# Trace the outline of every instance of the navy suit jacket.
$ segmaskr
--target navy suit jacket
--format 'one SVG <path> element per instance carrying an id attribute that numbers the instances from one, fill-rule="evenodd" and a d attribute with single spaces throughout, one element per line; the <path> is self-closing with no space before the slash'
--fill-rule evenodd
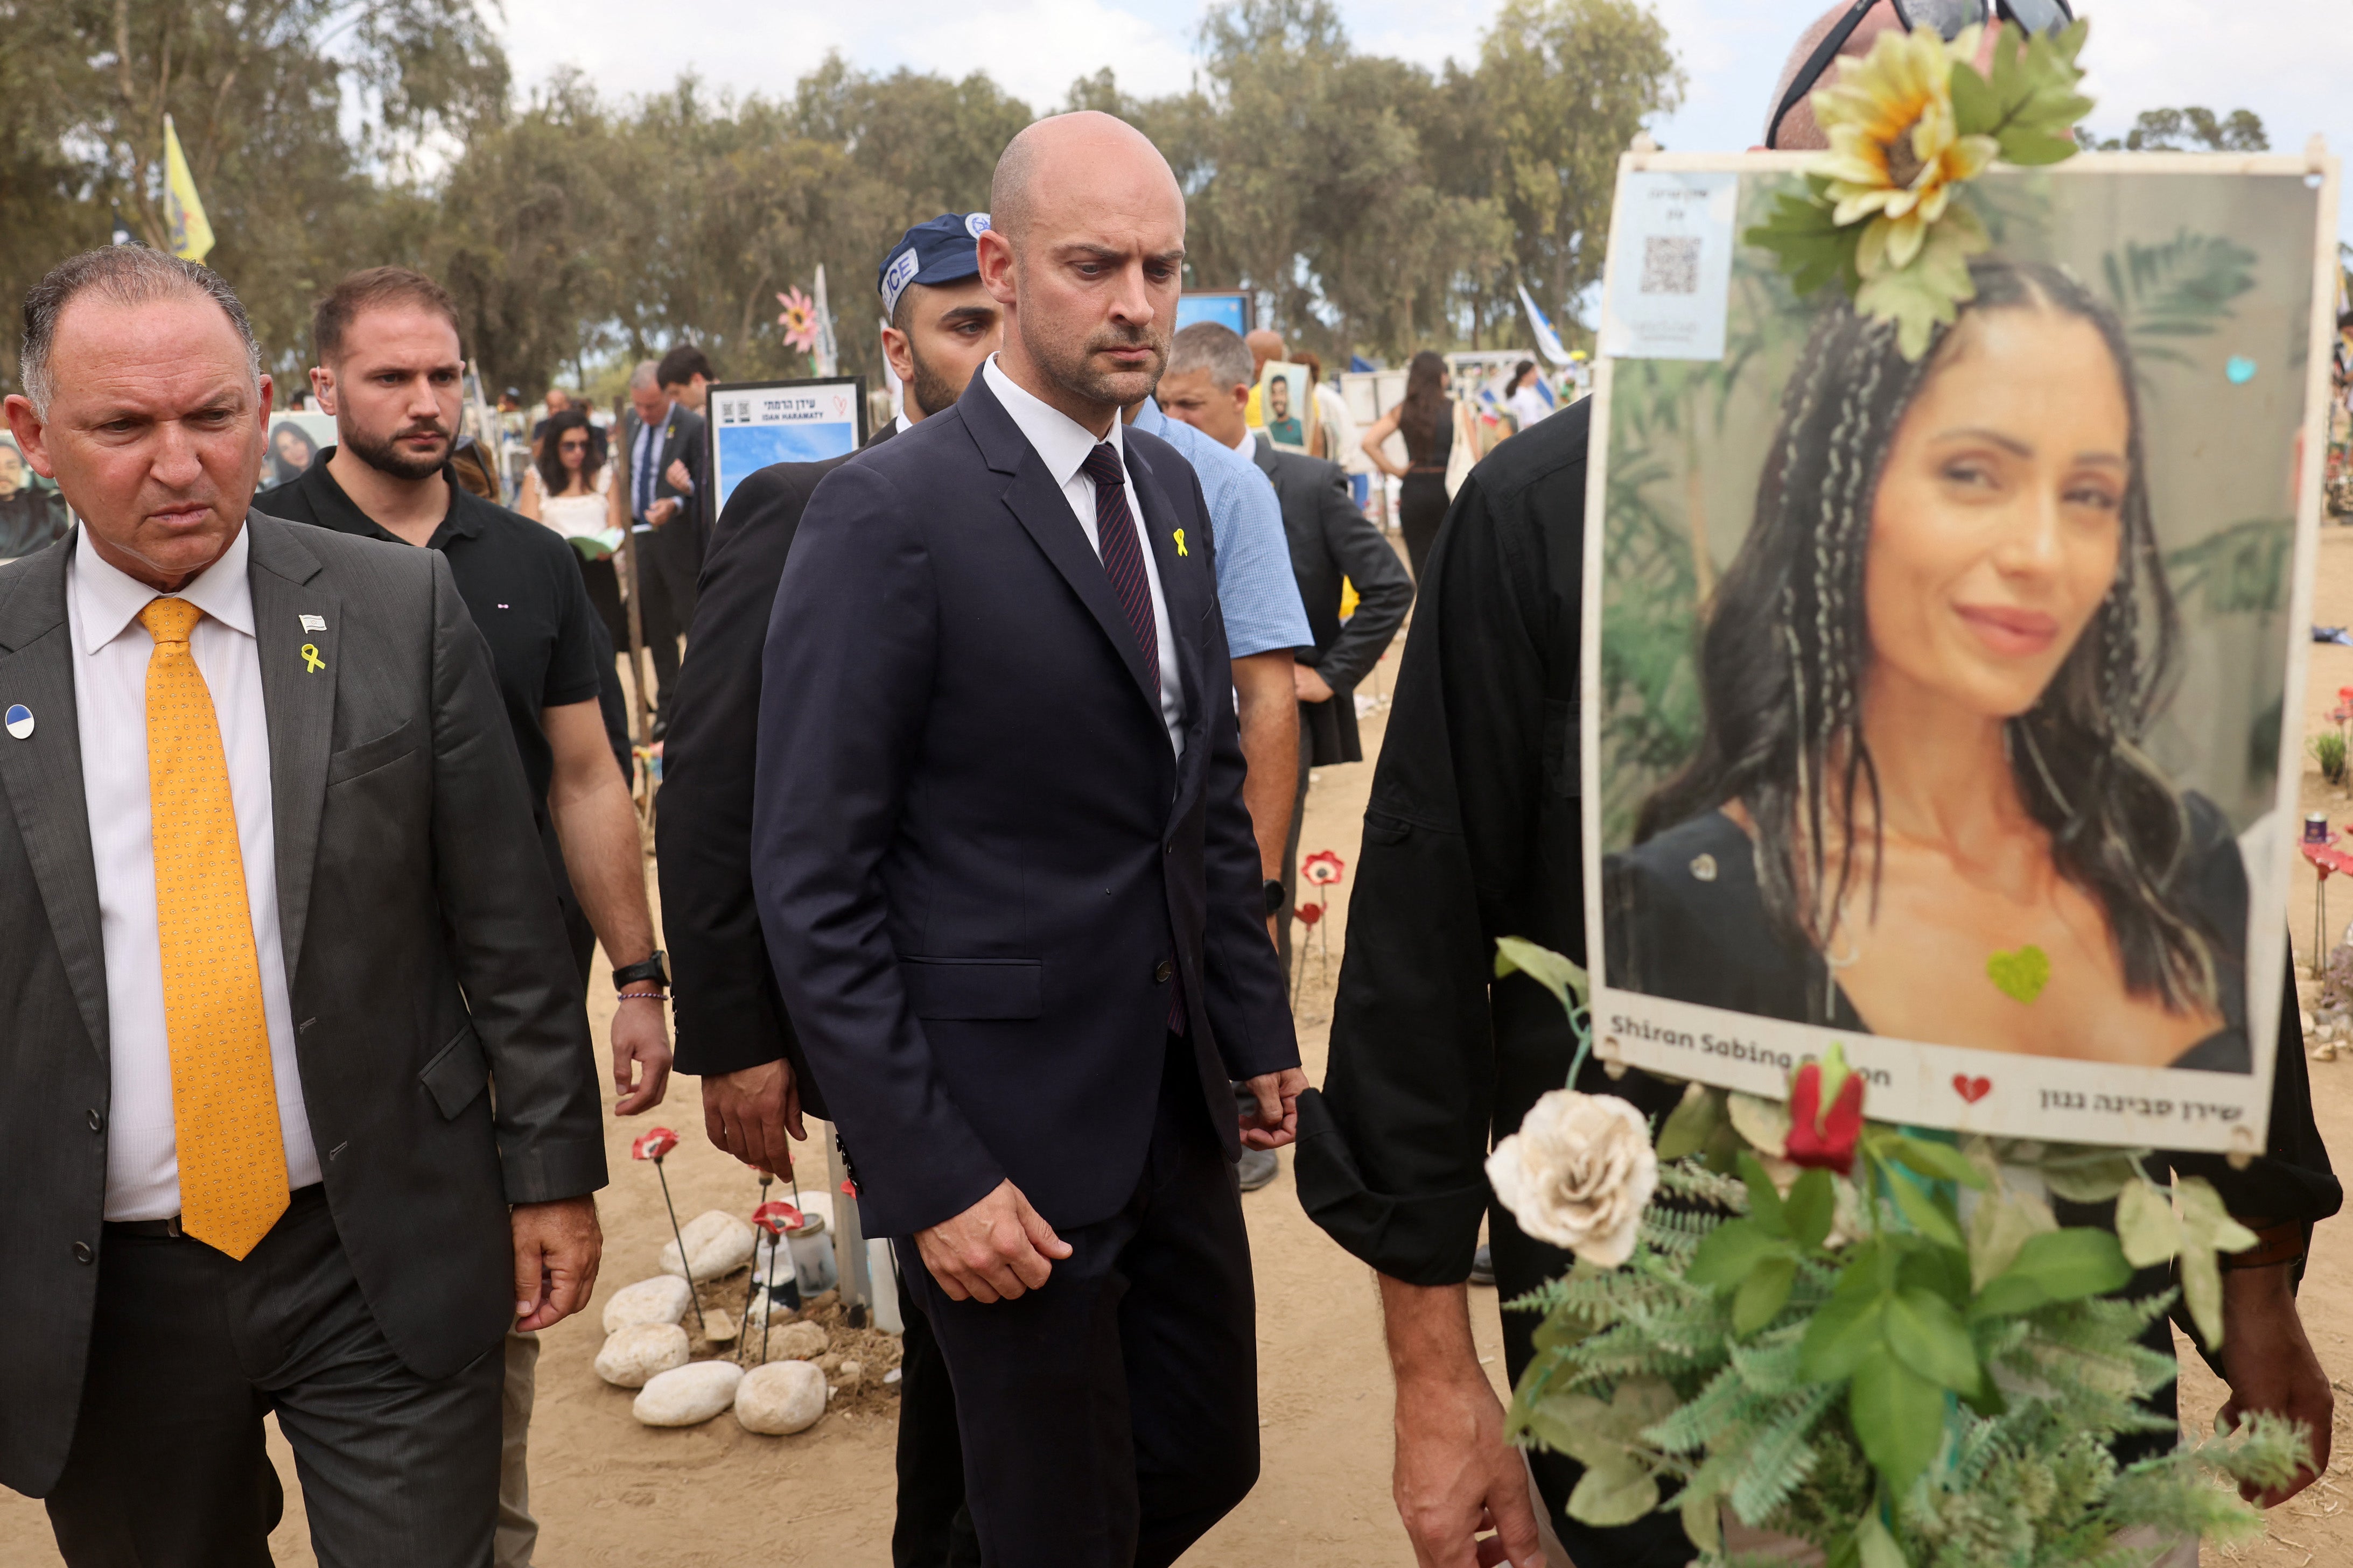
<path id="1" fill-rule="evenodd" d="M 1089 1224 L 1118 1212 L 1139 1182 L 1164 1075 L 1171 986 L 1181 976 L 1203 1109 L 1232 1155 L 1239 1148 L 1229 1082 L 1299 1064 L 1278 961 L 1266 931 L 1206 505 L 1189 466 L 1167 445 L 1128 428 L 1124 449 L 1160 576 L 1184 687 L 1184 752 L 1174 756 L 1143 656 L 1097 554 L 1053 478 L 979 375 L 957 405 L 826 476 L 806 510 L 775 602 L 765 655 L 752 858 L 760 917 L 783 997 L 850 1154 L 868 1234 L 902 1237 L 961 1214 L 1008 1177 L 1058 1228 Z"/>

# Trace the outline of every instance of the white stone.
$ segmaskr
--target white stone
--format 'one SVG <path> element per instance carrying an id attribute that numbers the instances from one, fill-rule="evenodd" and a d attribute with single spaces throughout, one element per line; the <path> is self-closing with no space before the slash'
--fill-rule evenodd
<path id="1" fill-rule="evenodd" d="M 788 1435 L 803 1431 L 817 1422 L 826 1410 L 828 1393 L 825 1374 L 810 1362 L 796 1360 L 772 1363 L 754 1370 L 743 1378 L 733 1404 L 737 1420 L 747 1431 L 767 1435 Z"/>
<path id="2" fill-rule="evenodd" d="M 712 1280 L 747 1265 L 752 1256 L 754 1236 L 752 1225 L 723 1211 L 712 1210 L 704 1212 L 681 1228 L 691 1264 L 693 1279 Z M 681 1263 L 677 1240 L 663 1244 L 659 1264 L 664 1274 L 684 1278 L 687 1270 Z"/>
<path id="3" fill-rule="evenodd" d="M 804 1321 L 779 1324 L 765 1330 L 764 1360 L 772 1363 L 786 1361 L 814 1361 L 825 1352 L 828 1345 L 827 1330 L 820 1324 Z"/>
<path id="4" fill-rule="evenodd" d="M 683 1278 L 664 1274 L 642 1280 L 617 1290 L 607 1301 L 603 1311 L 603 1328 L 609 1334 L 628 1326 L 656 1323 L 679 1324 L 691 1304 L 691 1289 Z"/>
<path id="5" fill-rule="evenodd" d="M 613 1332 L 595 1359 L 595 1370 L 603 1380 L 618 1387 L 640 1388 L 657 1375 L 685 1365 L 689 1356 L 689 1339 L 683 1328 L 668 1322 L 625 1325 Z"/>
<path id="6" fill-rule="evenodd" d="M 708 1420 L 729 1407 L 745 1373 L 733 1362 L 712 1361 L 691 1363 L 662 1373 L 647 1383 L 633 1405 L 632 1415 L 642 1424 L 654 1426 L 687 1426 Z"/>
<path id="7" fill-rule="evenodd" d="M 713 1309 L 703 1314 L 703 1336 L 709 1342 L 721 1343 L 734 1341 L 738 1332 L 738 1327 L 732 1316 L 723 1310 Z"/>
<path id="8" fill-rule="evenodd" d="M 847 1360 L 840 1363 L 837 1370 L 838 1386 L 843 1390 L 856 1389 L 863 1381 L 863 1363 L 854 1360 Z"/>

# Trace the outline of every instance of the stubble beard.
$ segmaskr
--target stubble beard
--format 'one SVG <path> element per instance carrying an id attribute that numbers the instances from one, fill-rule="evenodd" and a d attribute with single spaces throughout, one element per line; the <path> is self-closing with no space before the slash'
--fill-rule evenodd
<path id="1" fill-rule="evenodd" d="M 907 335 L 907 345 L 913 373 L 909 387 L 913 402 L 926 417 L 944 412 L 957 401 L 960 393 L 923 358 L 912 333 Z"/>
<path id="2" fill-rule="evenodd" d="M 445 443 L 439 455 L 428 460 L 406 456 L 393 443 L 401 437 L 425 430 L 426 426 L 410 426 L 396 433 L 392 438 L 379 442 L 356 431 L 342 432 L 344 443 L 353 455 L 370 467 L 391 477 L 412 482 L 437 476 L 447 463 L 454 446 L 447 430 L 436 423 L 430 431 L 442 437 Z"/>
<path id="3" fill-rule="evenodd" d="M 1042 371 L 1062 391 L 1085 403 L 1124 409 L 1149 395 L 1160 380 L 1169 349 L 1169 333 L 1155 327 L 1132 332 L 1107 326 L 1092 333 L 1076 345 L 1043 340 L 1024 331 L 1025 344 Z M 1129 371 L 1097 369 L 1093 355 L 1103 349 L 1147 345 L 1154 353 L 1148 367 Z"/>

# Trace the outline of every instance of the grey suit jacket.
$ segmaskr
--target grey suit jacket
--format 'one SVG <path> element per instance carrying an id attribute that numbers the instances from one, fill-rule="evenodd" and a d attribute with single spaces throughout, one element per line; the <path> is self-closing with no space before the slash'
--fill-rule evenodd
<path id="1" fill-rule="evenodd" d="M 336 1229 L 373 1314 L 401 1360 L 428 1378 L 448 1374 L 496 1346 L 513 1313 L 508 1204 L 580 1196 L 605 1184 L 599 1092 L 579 987 L 488 654 L 440 554 L 292 524 L 249 512 L 251 587 L 269 742 L 279 903 L 302 1088 Z M 0 746 L 0 1485 L 42 1496 L 60 1473 L 79 1401 L 103 1238 L 110 1036 L 98 893 L 83 789 L 65 582 L 78 534 L 0 569 L 0 703 L 26 705 L 38 718 L 34 734 Z M 324 662 L 311 671 L 300 650 L 308 642 Z"/>

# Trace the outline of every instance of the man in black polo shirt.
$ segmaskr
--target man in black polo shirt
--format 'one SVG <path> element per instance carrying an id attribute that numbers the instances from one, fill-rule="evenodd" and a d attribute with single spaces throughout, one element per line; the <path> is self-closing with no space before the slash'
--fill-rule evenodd
<path id="1" fill-rule="evenodd" d="M 653 939 L 637 814 L 609 744 L 598 691 L 614 661 L 568 545 L 554 531 L 463 490 L 447 470 L 460 407 L 462 363 L 454 302 L 434 280 L 400 268 L 376 268 L 348 276 L 316 309 L 312 383 L 323 409 L 336 416 L 339 438 L 303 476 L 257 499 L 260 511 L 366 537 L 439 550 L 489 647 L 560 897 L 604 944 L 622 998 L 610 1034 L 618 1114 L 636 1115 L 661 1102 L 671 1062 L 662 1008 L 666 974 Z M 510 1334 L 507 1358 L 506 1437 L 496 1556 L 500 1568 L 529 1563 L 536 1528 L 528 1512 L 522 1465 L 537 1349 L 534 1336 Z M 585 979 L 594 943 L 581 931 L 575 948 Z"/>

